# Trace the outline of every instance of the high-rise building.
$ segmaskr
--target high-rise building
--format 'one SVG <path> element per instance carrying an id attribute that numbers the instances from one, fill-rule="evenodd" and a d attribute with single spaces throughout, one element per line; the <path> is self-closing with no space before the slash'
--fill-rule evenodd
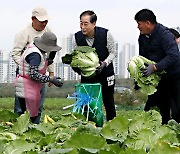
<path id="1" fill-rule="evenodd" d="M 61 57 L 65 55 L 66 53 L 67 45 L 67 41 L 65 36 L 63 36 L 63 38 L 61 40 L 61 45 L 62 49 L 56 53 L 55 61 L 54 66 L 55 64 L 55 71 L 54 72 L 55 76 L 58 76 L 64 79 L 65 79 L 64 74 L 64 66 L 62 62 Z"/>
<path id="2" fill-rule="evenodd" d="M 127 43 L 123 45 L 122 56 L 123 57 L 124 57 L 123 62 L 122 66 L 123 64 L 122 70 L 123 68 L 123 72 L 124 78 L 128 78 L 129 76 L 129 74 L 127 68 L 128 65 L 127 65 L 130 59 L 130 45 L 131 44 Z"/>
<path id="3" fill-rule="evenodd" d="M 129 43 L 127 43 L 122 46 L 122 51 L 120 51 L 119 56 L 119 62 L 120 60 L 119 65 L 119 77 L 122 78 L 129 78 L 129 73 L 127 69 L 128 65 L 128 63 L 132 57 L 136 55 L 135 46 L 136 45 L 132 45 Z"/>
<path id="4" fill-rule="evenodd" d="M 123 61 L 122 54 L 122 50 L 120 50 L 118 56 L 119 54 L 119 73 L 118 78 L 123 78 Z"/>
<path id="5" fill-rule="evenodd" d="M 3 51 L 0 50 L 0 83 L 3 83 Z"/>
<path id="6" fill-rule="evenodd" d="M 9 83 L 13 83 L 16 77 L 16 71 L 15 73 L 16 67 L 16 65 L 13 59 L 12 58 L 11 52 L 10 51 L 8 58 L 8 64 L 7 68 L 8 66 L 7 73 L 7 82 Z"/>
<path id="7" fill-rule="evenodd" d="M 119 64 L 119 56 L 118 52 L 119 48 L 118 43 L 117 41 L 115 44 L 115 59 L 113 61 L 114 68 L 115 76 L 118 76 L 119 74 L 119 66 L 118 68 Z"/>
<path id="8" fill-rule="evenodd" d="M 12 74 L 10 74 L 8 73 L 8 72 L 9 68 L 8 70 L 9 60 L 5 59 L 6 56 L 4 54 L 5 52 L 1 50 L 0 53 L 0 83 L 7 83 L 8 81 L 8 76 Z"/>
<path id="9" fill-rule="evenodd" d="M 135 45 L 130 45 L 130 58 L 133 58 L 131 57 L 137 56 L 137 51 L 136 53 Z"/>

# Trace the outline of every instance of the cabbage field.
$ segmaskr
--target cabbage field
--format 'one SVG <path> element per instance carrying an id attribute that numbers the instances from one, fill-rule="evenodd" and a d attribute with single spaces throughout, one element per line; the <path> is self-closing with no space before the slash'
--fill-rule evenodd
<path id="1" fill-rule="evenodd" d="M 50 102 L 46 102 L 43 112 L 41 122 L 39 125 L 33 124 L 30 121 L 29 113 L 27 112 L 19 117 L 12 112 L 12 108 L 2 109 L 2 99 L 0 106 L 0 153 L 7 154 L 19 154 L 23 153 L 32 154 L 66 154 L 87 154 L 91 153 L 102 154 L 175 154 L 180 154 L 180 124 L 179 124 L 172 120 L 166 125 L 161 125 L 161 117 L 158 111 L 152 110 L 148 112 L 145 112 L 141 110 L 121 110 L 117 111 L 117 117 L 110 121 L 104 123 L 103 127 L 96 127 L 94 122 L 87 122 L 85 116 L 74 113 L 70 113 L 70 109 L 63 110 L 62 107 L 69 105 L 73 102 L 70 101 L 66 103 L 64 98 L 62 103 L 58 102 L 54 103 Z M 45 115 L 52 119 L 44 121 Z M 7 102 L 8 107 L 12 107 L 12 102 Z"/>

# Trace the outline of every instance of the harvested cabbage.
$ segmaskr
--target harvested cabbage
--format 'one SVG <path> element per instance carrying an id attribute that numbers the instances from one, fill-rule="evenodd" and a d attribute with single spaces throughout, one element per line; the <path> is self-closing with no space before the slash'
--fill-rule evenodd
<path id="1" fill-rule="evenodd" d="M 87 46 L 77 46 L 70 54 L 66 54 L 63 58 L 62 56 L 62 62 L 66 64 L 70 64 L 70 66 L 74 68 L 78 68 L 80 71 L 82 76 L 89 77 L 90 77 L 96 74 L 96 69 L 99 65 L 99 59 L 97 53 L 95 52 L 95 48 L 94 48 Z"/>
<path id="2" fill-rule="evenodd" d="M 134 56 L 128 63 L 128 70 L 130 74 L 130 77 L 134 79 L 134 80 L 140 88 L 140 90 L 143 94 L 150 95 L 154 94 L 157 90 L 156 87 L 157 87 L 159 82 L 161 79 L 161 75 L 165 73 L 165 71 L 158 72 L 158 71 L 153 73 L 149 76 L 148 77 L 144 76 L 142 71 L 145 67 L 144 63 L 149 64 L 155 64 L 155 62 L 147 59 L 145 57 L 141 56 Z"/>

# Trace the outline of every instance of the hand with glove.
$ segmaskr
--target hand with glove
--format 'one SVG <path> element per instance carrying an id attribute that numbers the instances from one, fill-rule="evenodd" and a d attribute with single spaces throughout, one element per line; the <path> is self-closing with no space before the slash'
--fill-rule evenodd
<path id="1" fill-rule="evenodd" d="M 149 64 L 145 63 L 143 64 L 147 67 L 144 69 L 143 68 L 143 72 L 144 76 L 148 76 L 152 74 L 153 72 L 157 70 L 155 65 L 153 64 Z"/>
<path id="2" fill-rule="evenodd" d="M 60 79 L 62 79 L 60 77 L 52 76 L 50 76 L 50 78 L 49 82 L 53 83 L 55 86 L 60 87 L 63 85 L 63 84 Z"/>
<path id="3" fill-rule="evenodd" d="M 103 61 L 100 61 L 100 67 L 99 65 L 96 69 L 98 74 L 100 74 L 102 71 L 107 65 L 105 61 L 101 62 Z"/>

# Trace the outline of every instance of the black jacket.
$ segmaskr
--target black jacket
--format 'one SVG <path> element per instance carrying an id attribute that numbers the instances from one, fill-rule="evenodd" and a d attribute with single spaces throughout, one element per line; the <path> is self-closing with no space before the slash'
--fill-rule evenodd
<path id="1" fill-rule="evenodd" d="M 168 28 L 158 23 L 157 23 L 154 29 L 150 35 L 142 35 L 142 33 L 139 37 L 139 54 L 147 58 L 148 59 L 156 62 L 156 66 L 158 71 L 165 70 L 170 77 L 175 76 L 179 76 L 180 78 L 180 55 L 177 43 L 176 43 L 174 35 L 168 30 Z"/>
<path id="2" fill-rule="evenodd" d="M 99 27 L 95 27 L 95 29 L 94 42 L 92 47 L 95 47 L 96 51 L 96 52 L 98 55 L 99 60 L 102 61 L 103 61 L 108 57 L 109 53 L 107 47 L 107 34 L 108 30 L 104 28 Z M 75 33 L 75 37 L 77 45 L 80 46 L 88 46 L 87 42 L 86 41 L 85 37 L 80 30 L 79 32 Z M 100 77 L 101 76 L 106 77 L 114 74 L 114 70 L 113 65 L 112 63 L 107 66 L 109 67 L 105 67 L 101 73 Z"/>

